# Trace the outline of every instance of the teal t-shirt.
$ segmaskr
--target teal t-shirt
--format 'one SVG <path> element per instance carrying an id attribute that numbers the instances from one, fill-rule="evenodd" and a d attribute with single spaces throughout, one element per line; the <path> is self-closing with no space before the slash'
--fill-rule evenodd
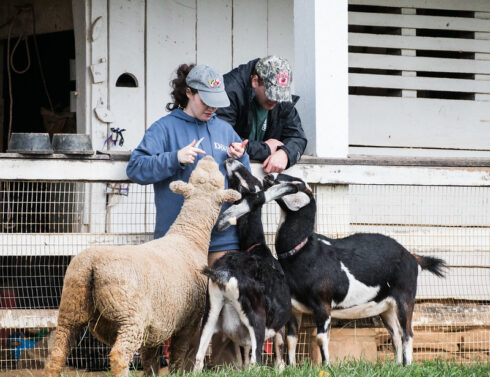
<path id="1" fill-rule="evenodd" d="M 263 108 L 254 101 L 252 101 L 253 118 L 253 122 L 251 131 L 249 136 L 249 140 L 259 141 L 263 141 L 264 135 L 267 128 L 267 119 L 269 111 Z"/>

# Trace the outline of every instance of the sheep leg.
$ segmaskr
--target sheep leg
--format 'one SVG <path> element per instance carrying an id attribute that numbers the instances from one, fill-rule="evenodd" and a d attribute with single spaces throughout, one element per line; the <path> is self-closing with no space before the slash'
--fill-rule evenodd
<path id="1" fill-rule="evenodd" d="M 44 372 L 47 377 L 56 377 L 60 375 L 61 370 L 65 364 L 73 341 L 76 336 L 80 331 L 80 327 L 73 327 L 61 325 L 58 325 L 56 329 L 55 335 L 53 341 L 53 348 L 49 356 Z"/>
<path id="2" fill-rule="evenodd" d="M 142 344 L 144 336 L 144 329 L 142 325 L 143 321 L 137 319 L 137 322 L 133 323 L 126 323 L 121 325 L 118 331 L 118 335 L 109 355 L 112 374 L 116 377 L 127 377 L 129 374 L 129 369 L 128 365 L 135 353 Z"/>
<path id="3" fill-rule="evenodd" d="M 200 340 L 199 347 L 197 352 L 195 365 L 194 367 L 194 371 L 201 371 L 204 365 L 204 359 L 210 342 L 213 335 L 216 331 L 216 325 L 218 321 L 220 313 L 223 307 L 223 296 L 221 291 L 217 285 L 210 280 L 209 285 L 207 299 L 207 305 L 209 302 L 209 309 L 204 315 Z"/>
<path id="4" fill-rule="evenodd" d="M 150 376 L 158 375 L 160 367 L 160 357 L 162 353 L 162 349 L 161 345 L 156 347 L 143 347 L 141 351 L 141 356 L 144 373 L 145 375 Z"/>

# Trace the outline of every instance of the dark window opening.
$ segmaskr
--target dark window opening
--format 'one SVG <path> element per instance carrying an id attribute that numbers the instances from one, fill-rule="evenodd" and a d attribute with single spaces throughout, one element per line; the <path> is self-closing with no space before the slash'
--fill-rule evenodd
<path id="1" fill-rule="evenodd" d="M 377 13 L 401 14 L 401 9 L 397 7 L 393 7 L 373 6 L 359 5 L 349 4 L 348 7 L 348 11 L 356 12 Z"/>
<path id="2" fill-rule="evenodd" d="M 426 91 L 418 90 L 417 93 L 417 98 L 430 98 L 439 99 L 462 100 L 474 100 L 475 96 L 474 93 L 451 92 L 445 91 Z"/>
<path id="3" fill-rule="evenodd" d="M 403 71 L 399 70 L 393 70 L 377 69 L 373 69 L 361 68 L 355 67 L 357 68 L 349 68 L 349 73 L 361 73 L 368 74 L 389 75 L 401 75 Z"/>
<path id="4" fill-rule="evenodd" d="M 116 87 L 130 87 L 134 88 L 138 87 L 138 84 L 136 79 L 134 75 L 128 73 L 124 73 L 119 76 L 116 82 Z"/>
<path id="5" fill-rule="evenodd" d="M 374 54 L 395 55 L 401 55 L 401 49 L 388 48 L 378 47 L 355 46 L 354 46 L 349 46 L 348 51 L 354 53 L 363 53 Z"/>
<path id="6" fill-rule="evenodd" d="M 350 32 L 357 33 L 380 34 L 397 35 L 401 35 L 401 28 L 395 27 L 375 26 L 353 25 L 349 25 L 348 27 L 348 31 Z"/>
<path id="7" fill-rule="evenodd" d="M 399 89 L 381 88 L 359 87 L 355 87 L 349 86 L 349 94 L 352 95 L 374 96 L 391 97 L 401 97 L 403 92 Z"/>

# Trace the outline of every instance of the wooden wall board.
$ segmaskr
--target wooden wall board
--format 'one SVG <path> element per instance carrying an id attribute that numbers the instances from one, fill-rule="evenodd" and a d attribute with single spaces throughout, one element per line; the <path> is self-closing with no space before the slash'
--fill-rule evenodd
<path id="1" fill-rule="evenodd" d="M 232 62 L 233 68 L 255 58 L 266 56 L 268 51 L 267 23 L 268 11 L 268 5 L 266 1 L 260 0 L 234 0 L 233 17 L 233 57 Z"/>
<path id="2" fill-rule="evenodd" d="M 381 34 L 361 33 L 355 33 L 351 32 L 349 35 L 349 46 L 381 47 L 395 49 L 430 50 L 468 52 L 477 52 L 486 53 L 490 52 L 490 41 L 486 40 L 455 38 L 440 38 L 416 36 L 408 36 Z"/>
<path id="3" fill-rule="evenodd" d="M 486 105 L 475 101 L 431 99 L 391 97 L 357 96 L 351 95 L 349 99 L 350 108 L 349 145 L 366 146 L 407 147 L 473 149 L 490 150 L 490 114 Z"/>
<path id="4" fill-rule="evenodd" d="M 473 80 L 427 77 L 413 77 L 393 75 L 381 75 L 371 74 L 349 73 L 349 86 L 354 87 L 386 88 L 393 89 L 427 90 L 432 91 L 466 92 L 471 93 L 490 93 L 490 80 Z"/>
<path id="5" fill-rule="evenodd" d="M 293 76 L 292 85 L 294 90 L 294 30 L 293 26 L 294 12 L 294 0 L 268 0 L 267 37 L 267 55 L 276 55 L 286 58 L 289 62 L 293 71 Z"/>
<path id="6" fill-rule="evenodd" d="M 425 57 L 415 57 L 395 55 L 369 54 L 367 53 L 349 53 L 349 67 L 353 68 L 397 70 L 412 71 L 445 72 L 467 73 L 474 74 L 490 74 L 490 66 L 487 61 L 480 60 L 460 59 L 452 59 Z"/>
<path id="7" fill-rule="evenodd" d="M 488 32 L 490 29 L 490 20 L 478 19 L 463 17 L 459 17 L 415 15 L 394 14 L 392 13 L 387 14 L 366 12 L 349 12 L 349 24 L 353 25 L 374 26 L 393 27 L 423 29 L 452 30 L 482 32 Z"/>
<path id="8" fill-rule="evenodd" d="M 135 148 L 143 137 L 145 120 L 145 14 L 145 0 L 124 0 L 115 2 L 109 1 L 109 27 L 108 32 L 110 37 L 108 63 L 108 75 L 109 107 L 114 116 L 114 122 L 109 125 L 116 128 L 124 129 L 124 146 L 112 145 L 107 149 L 124 150 L 130 150 Z M 137 87 L 117 87 L 116 83 L 119 77 L 124 74 L 128 74 L 135 79 Z"/>
<path id="9" fill-rule="evenodd" d="M 463 1 L 459 0 L 396 0 L 396 3 L 392 0 L 349 0 L 348 3 L 358 5 L 383 6 L 392 7 L 396 5 L 396 7 L 419 8 L 435 9 L 454 10 L 480 11 L 485 12 L 490 12 L 490 3 L 486 0 L 467 0 Z"/>
<path id="10" fill-rule="evenodd" d="M 144 130 L 155 121 L 166 114 L 165 105 L 171 100 L 170 95 L 171 89 L 169 83 L 174 77 L 177 67 L 183 63 L 189 64 L 196 62 L 196 15 L 195 0 L 184 0 L 176 2 L 169 0 L 147 0 L 146 18 L 147 22 L 146 49 L 146 72 L 147 76 L 146 97 L 147 115 Z"/>
<path id="11" fill-rule="evenodd" d="M 209 65 L 217 69 L 222 75 L 232 69 L 232 24 L 233 0 L 216 0 L 212 1 L 202 0 L 197 0 L 197 14 L 196 21 L 197 25 L 196 35 L 197 63 Z"/>

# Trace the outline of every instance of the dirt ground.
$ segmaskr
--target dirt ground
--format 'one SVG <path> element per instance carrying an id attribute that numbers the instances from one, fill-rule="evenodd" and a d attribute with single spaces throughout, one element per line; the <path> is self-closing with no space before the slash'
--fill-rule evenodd
<path id="1" fill-rule="evenodd" d="M 19 370 L 13 370 L 6 372 L 0 372 L 0 377 L 44 377 L 43 370 L 21 369 Z M 69 368 L 64 368 L 63 373 L 64 377 L 107 377 L 112 376 L 109 372 L 86 372 L 82 370 L 77 370 Z M 167 367 L 160 369 L 159 374 L 161 376 L 168 374 L 168 368 Z M 136 375 L 141 376 L 143 375 L 143 371 L 138 371 Z"/>

